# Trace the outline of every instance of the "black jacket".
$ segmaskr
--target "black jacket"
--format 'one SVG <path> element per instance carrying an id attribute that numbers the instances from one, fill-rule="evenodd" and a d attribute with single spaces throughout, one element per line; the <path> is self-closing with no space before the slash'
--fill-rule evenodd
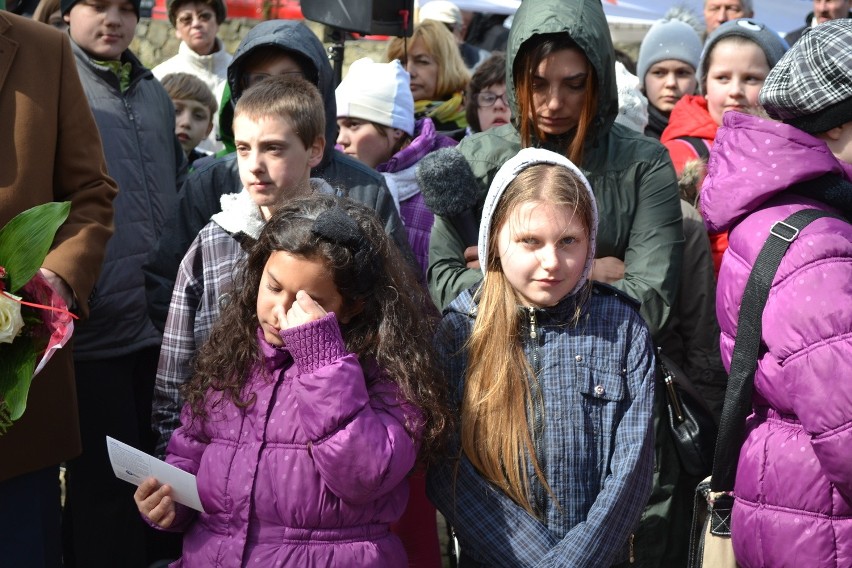
<path id="1" fill-rule="evenodd" d="M 236 100 L 241 93 L 242 68 L 250 52 L 262 47 L 273 46 L 289 52 L 304 63 L 308 77 L 316 80 L 326 111 L 326 150 L 322 163 L 311 171 L 311 176 L 324 179 L 341 194 L 372 207 L 405 256 L 415 265 L 402 222 L 382 176 L 362 163 L 333 149 L 336 133 L 336 108 L 333 73 L 322 44 L 317 37 L 304 23 L 286 20 L 270 20 L 259 24 L 249 31 L 237 50 L 228 71 L 228 82 Z M 215 160 L 202 159 L 195 163 L 195 169 L 187 179 L 179 196 L 177 205 L 160 239 L 143 268 L 150 316 L 155 327 L 163 331 L 178 267 L 191 243 L 213 214 L 220 212 L 220 196 L 242 190 L 235 153 Z"/>

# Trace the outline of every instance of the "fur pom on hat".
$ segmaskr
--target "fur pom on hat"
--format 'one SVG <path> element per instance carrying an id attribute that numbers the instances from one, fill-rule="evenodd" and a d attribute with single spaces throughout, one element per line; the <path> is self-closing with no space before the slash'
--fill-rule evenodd
<path id="1" fill-rule="evenodd" d="M 852 36 L 852 19 L 844 18 L 829 21 L 807 30 L 770 72 L 759 94 L 759 101 L 769 116 L 787 123 L 806 132 L 814 134 L 821 133 L 852 120 Z"/>
<path id="2" fill-rule="evenodd" d="M 398 60 L 387 63 L 377 63 L 368 58 L 362 58 L 352 63 L 346 75 L 335 91 L 338 118 L 345 117 L 357 118 L 404 131 L 408 135 L 413 136 L 415 123 L 414 114 L 414 102 L 410 87 L 410 76 Z"/>

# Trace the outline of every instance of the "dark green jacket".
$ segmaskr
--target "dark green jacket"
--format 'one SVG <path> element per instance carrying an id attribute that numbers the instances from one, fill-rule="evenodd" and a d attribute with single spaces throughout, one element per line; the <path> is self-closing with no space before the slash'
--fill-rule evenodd
<path id="1" fill-rule="evenodd" d="M 589 58 L 596 72 L 599 88 L 598 114 L 585 145 L 583 163 L 579 165 L 594 189 L 600 216 L 597 249 L 598 257 L 613 256 L 625 261 L 625 277 L 613 285 L 642 302 L 641 312 L 655 337 L 667 321 L 677 291 L 682 257 L 683 235 L 676 175 L 664 147 L 656 141 L 614 123 L 618 105 L 614 69 L 614 54 L 607 24 L 598 0 L 525 0 L 516 14 L 509 37 L 507 55 L 507 88 L 515 122 L 518 116 L 512 73 L 513 61 L 523 43 L 537 34 L 567 32 Z M 428 281 L 433 300 L 443 309 L 461 292 L 481 279 L 481 271 L 466 269 L 463 257 L 463 243 L 449 221 L 436 215 L 431 237 Z M 520 149 L 520 136 L 514 125 L 507 125 L 465 138 L 457 147 L 467 159 L 480 185 L 481 196 L 476 209 L 479 215 L 489 185 L 499 167 Z"/>

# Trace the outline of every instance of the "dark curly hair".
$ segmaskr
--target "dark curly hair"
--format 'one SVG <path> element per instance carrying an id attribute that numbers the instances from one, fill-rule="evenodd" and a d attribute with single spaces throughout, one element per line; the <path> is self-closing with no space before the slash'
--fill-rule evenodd
<path id="1" fill-rule="evenodd" d="M 363 367 L 375 361 L 387 377 L 398 385 L 403 399 L 421 410 L 425 422 L 416 424 L 407 416 L 406 428 L 412 436 L 420 429 L 420 463 L 427 463 L 443 454 L 450 416 L 447 405 L 447 389 L 432 347 L 432 340 L 437 322 L 436 313 L 414 271 L 384 231 L 373 210 L 346 198 L 315 195 L 291 200 L 279 208 L 269 221 L 238 271 L 232 299 L 222 312 L 207 341 L 199 350 L 192 379 L 182 387 L 182 393 L 191 408 L 193 419 L 205 419 L 208 390 L 219 391 L 223 396 L 212 398 L 214 405 L 226 399 L 241 407 L 252 405 L 254 396 L 243 392 L 247 378 L 261 359 L 258 341 L 257 298 L 264 267 L 273 251 L 283 251 L 302 258 L 321 260 L 328 268 L 344 303 L 363 302 L 363 310 L 341 329 L 347 350 L 358 355 Z M 314 232 L 317 217 L 335 207 L 340 207 L 357 225 L 357 229 L 367 245 L 359 248 L 335 242 Z"/>

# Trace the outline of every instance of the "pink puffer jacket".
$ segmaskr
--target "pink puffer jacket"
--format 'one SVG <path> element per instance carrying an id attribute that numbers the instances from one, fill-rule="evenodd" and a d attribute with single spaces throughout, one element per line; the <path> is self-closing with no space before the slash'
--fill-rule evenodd
<path id="1" fill-rule="evenodd" d="M 288 347 L 279 349 L 267 344 L 259 332 L 259 340 L 271 377 L 253 376 L 246 387 L 256 394 L 256 401 L 243 410 L 230 403 L 208 407 L 208 419 L 192 423 L 187 407 L 183 409 L 182 426 L 173 434 L 168 447 L 167 461 L 198 476 L 199 494 L 206 513 L 198 515 L 181 505 L 174 529 L 186 528 L 182 558 L 174 566 L 189 567 L 289 566 L 334 567 L 392 567 L 408 565 L 400 540 L 389 532 L 389 524 L 400 518 L 409 497 L 406 476 L 414 465 L 417 447 L 403 425 L 419 423 L 420 415 L 414 408 L 399 402 L 398 387 L 373 368 L 366 377 L 356 356 L 346 352 L 335 316 L 330 314 L 324 318 L 281 333 Z"/>
<path id="2" fill-rule="evenodd" d="M 841 220 L 823 217 L 806 227 L 788 250 L 775 277 L 764 312 L 761 353 L 754 383 L 753 414 L 748 418 L 745 443 L 740 452 L 735 488 L 736 501 L 732 522 L 733 545 L 738 562 L 744 567 L 852 567 L 852 225 Z M 787 191 L 790 185 L 811 180 L 830 172 L 852 180 L 852 166 L 837 160 L 822 141 L 791 126 L 729 111 L 718 133 L 701 194 L 701 209 L 710 230 L 731 230 L 717 286 L 717 313 L 722 331 L 721 344 L 724 365 L 729 369 L 744 286 L 772 224 L 803 208 L 832 210 L 807 196 L 807 183 L 801 194 Z"/>

